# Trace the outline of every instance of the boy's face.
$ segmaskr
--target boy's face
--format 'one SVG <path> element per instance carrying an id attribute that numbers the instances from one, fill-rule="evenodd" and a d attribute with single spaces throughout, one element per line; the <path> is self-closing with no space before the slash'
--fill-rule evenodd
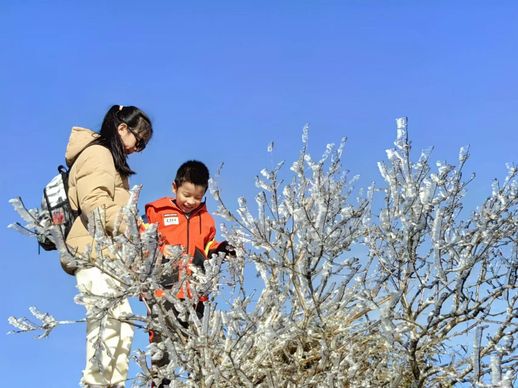
<path id="1" fill-rule="evenodd" d="M 189 182 L 183 182 L 178 188 L 175 182 L 173 184 L 173 191 L 176 195 L 176 203 L 179 208 L 185 213 L 189 213 L 196 209 L 201 203 L 206 192 L 206 188 Z"/>

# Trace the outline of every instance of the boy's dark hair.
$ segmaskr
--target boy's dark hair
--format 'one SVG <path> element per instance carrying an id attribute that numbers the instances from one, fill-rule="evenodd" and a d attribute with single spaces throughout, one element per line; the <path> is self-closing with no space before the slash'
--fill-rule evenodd
<path id="1" fill-rule="evenodd" d="M 203 186 L 206 190 L 208 186 L 209 176 L 209 171 L 205 164 L 199 161 L 195 160 L 189 160 L 181 165 L 177 171 L 176 176 L 174 181 L 176 185 L 176 187 L 180 187 L 183 183 L 191 183 L 197 186 Z"/>

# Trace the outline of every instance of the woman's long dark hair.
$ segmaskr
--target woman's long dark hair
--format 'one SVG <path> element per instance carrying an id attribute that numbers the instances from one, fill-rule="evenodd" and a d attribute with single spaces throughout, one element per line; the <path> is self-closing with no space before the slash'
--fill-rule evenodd
<path id="1" fill-rule="evenodd" d="M 114 160 L 115 168 L 122 177 L 127 177 L 136 173 L 129 167 L 127 161 L 127 155 L 122 141 L 118 132 L 118 128 L 120 124 L 124 123 L 148 142 L 151 137 L 153 132 L 151 122 L 144 112 L 134 106 L 124 106 L 114 105 L 108 111 L 105 116 L 99 133 L 99 137 L 91 143 L 101 145 L 107 148 L 111 151 Z"/>

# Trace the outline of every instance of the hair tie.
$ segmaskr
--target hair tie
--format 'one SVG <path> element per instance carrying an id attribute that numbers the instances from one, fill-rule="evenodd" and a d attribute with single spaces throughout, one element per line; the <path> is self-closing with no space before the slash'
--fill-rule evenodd
<path id="1" fill-rule="evenodd" d="M 119 110 L 120 112 L 123 108 L 123 105 L 119 105 Z"/>

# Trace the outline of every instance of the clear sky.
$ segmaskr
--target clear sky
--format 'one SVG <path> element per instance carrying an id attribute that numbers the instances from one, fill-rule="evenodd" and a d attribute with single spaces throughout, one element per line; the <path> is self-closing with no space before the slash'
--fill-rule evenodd
<path id="1" fill-rule="evenodd" d="M 489 191 L 490 180 L 505 176 L 505 162 L 517 162 L 518 134 L 518 5 L 517 1 L 439 0 L 407 1 L 400 0 L 184 1 L 65 1 L 5 0 L 0 2 L 0 105 L 2 142 L 0 184 L 1 253 L 0 355 L 1 387 L 77 387 L 84 361 L 84 325 L 60 328 L 46 340 L 38 341 L 31 335 L 6 336 L 8 315 L 26 315 L 31 304 L 62 319 L 83 317 L 83 307 L 74 305 L 75 281 L 61 270 L 56 253 L 37 254 L 36 242 L 4 227 L 19 218 L 6 201 L 20 194 L 28 206 L 38 206 L 44 184 L 53 176 L 57 165 L 61 164 L 70 129 L 74 125 L 98 129 L 105 111 L 113 104 L 137 105 L 152 117 L 156 134 L 144 153 L 130 156 L 130 166 L 139 173 L 131 181 L 144 184 L 140 205 L 169 193 L 171 180 L 179 164 L 189 158 L 203 159 L 213 172 L 224 162 L 220 183 L 225 201 L 234 205 L 237 195 L 253 195 L 255 174 L 279 160 L 291 161 L 297 156 L 303 124 L 310 123 L 310 150 L 318 157 L 326 144 L 348 136 L 344 166 L 360 176 L 362 186 L 378 178 L 376 162 L 385 158 L 385 149 L 391 147 L 395 136 L 395 117 L 408 116 L 410 134 L 415 150 L 435 145 L 434 158 L 455 162 L 460 146 L 470 145 L 472 157 L 466 171 L 478 173 L 469 193 L 470 201 L 480 202 Z M 140 332 L 134 343 L 144 347 L 146 336 Z M 265 147 L 274 140 L 275 152 L 268 154 Z"/>

